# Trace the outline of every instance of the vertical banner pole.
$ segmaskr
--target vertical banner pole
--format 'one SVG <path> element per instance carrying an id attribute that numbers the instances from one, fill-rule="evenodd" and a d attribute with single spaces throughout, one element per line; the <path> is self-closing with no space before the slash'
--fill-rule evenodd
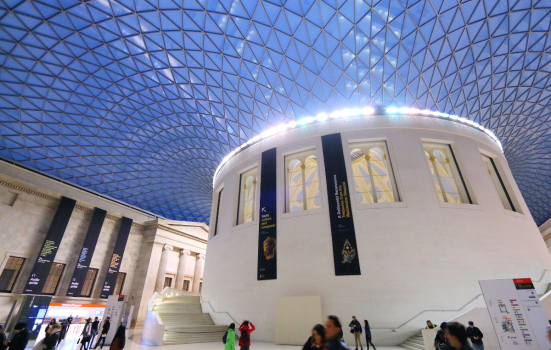
<path id="1" fill-rule="evenodd" d="M 113 252 L 103 286 L 100 298 L 107 299 L 111 295 L 116 284 L 117 279 L 120 266 L 122 260 L 132 224 L 133 220 L 125 217 L 123 217 L 119 230 Z"/>
<path id="2" fill-rule="evenodd" d="M 259 236 L 258 255 L 258 263 L 257 280 L 268 280 L 277 279 L 277 198 L 276 183 L 277 175 L 276 170 L 277 156 L 276 147 L 262 153 L 261 171 L 260 194 Z"/>
<path id="3" fill-rule="evenodd" d="M 66 296 L 80 296 L 83 286 L 97 243 L 107 212 L 95 207 L 94 212 L 87 231 L 79 257 L 78 261 L 72 276 L 72 277 Z"/>
<path id="4" fill-rule="evenodd" d="M 348 182 L 342 142 L 340 133 L 322 136 L 322 144 L 325 167 L 327 191 L 328 197 L 330 217 L 330 222 L 332 238 L 335 275 L 339 276 L 352 275 L 361 275 L 352 211 L 350 205 L 349 187 Z"/>
<path id="5" fill-rule="evenodd" d="M 40 251 L 29 278 L 24 289 L 23 294 L 41 294 L 55 257 L 73 211 L 76 204 L 76 200 L 64 197 L 62 197 L 51 224 L 45 238 Z"/>

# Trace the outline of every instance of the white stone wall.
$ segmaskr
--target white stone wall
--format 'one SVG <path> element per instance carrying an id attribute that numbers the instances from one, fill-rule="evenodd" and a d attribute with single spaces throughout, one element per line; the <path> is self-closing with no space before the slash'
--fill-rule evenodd
<path id="1" fill-rule="evenodd" d="M 399 329 L 396 333 L 390 331 L 425 310 L 459 310 L 481 293 L 477 280 L 501 278 L 529 277 L 538 282 L 546 270 L 551 270 L 551 257 L 520 193 L 502 153 L 486 135 L 470 127 L 427 117 L 373 116 L 329 121 L 290 131 L 265 140 L 239 154 L 223 168 L 215 183 L 215 192 L 224 187 L 218 225 L 218 235 L 209 239 L 209 254 L 205 269 L 203 300 L 209 301 L 216 312 L 228 312 L 237 320 L 250 319 L 257 327 L 252 340 L 274 341 L 274 306 L 278 297 L 295 296 L 321 296 L 323 315 L 336 314 L 347 325 L 352 315 L 371 321 L 376 344 L 398 344 L 424 325 L 425 320 L 423 315 Z M 386 139 L 402 202 L 377 205 L 359 209 L 352 195 L 352 207 L 362 276 L 335 276 L 324 169 L 320 136 L 341 131 L 345 151 L 349 141 Z M 278 280 L 257 282 L 258 220 L 234 227 L 237 207 L 239 172 L 260 162 L 261 152 L 278 146 L 278 252 Z M 283 155 L 287 152 L 313 147 L 317 148 L 323 209 L 290 214 L 284 214 L 284 172 Z M 474 205 L 440 203 L 432 182 L 421 144 L 422 140 L 451 143 Z M 480 150 L 488 152 L 498 161 L 521 213 L 514 213 L 504 209 L 480 156 Z M 347 161 L 349 185 L 353 190 L 353 179 L 348 157 Z M 462 311 L 441 313 L 448 320 Z M 481 297 L 468 308 L 484 305 Z M 350 344 L 354 340 L 345 328 L 345 338 Z M 538 285 L 541 290 L 548 281 L 543 280 Z"/>

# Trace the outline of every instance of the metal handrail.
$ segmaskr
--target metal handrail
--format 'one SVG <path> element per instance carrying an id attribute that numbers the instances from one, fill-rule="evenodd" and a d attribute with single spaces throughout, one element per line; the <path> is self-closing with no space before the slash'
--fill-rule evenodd
<path id="1" fill-rule="evenodd" d="M 236 325 L 239 324 L 235 319 L 230 313 L 225 311 L 217 312 L 211 304 L 210 301 L 204 301 L 202 295 L 200 295 L 200 299 L 201 303 L 207 303 L 213 311 L 215 313 L 224 313 L 228 315 L 234 322 Z"/>

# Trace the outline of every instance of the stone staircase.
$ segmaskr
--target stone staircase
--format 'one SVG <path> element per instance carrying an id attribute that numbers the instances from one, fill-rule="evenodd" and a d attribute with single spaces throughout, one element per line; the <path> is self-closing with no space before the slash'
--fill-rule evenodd
<path id="1" fill-rule="evenodd" d="M 401 344 L 400 343 L 400 347 L 410 350 L 426 350 L 422 333 L 420 332 L 419 332 L 405 341 Z"/>
<path id="2" fill-rule="evenodd" d="M 160 318 L 165 327 L 165 331 L 163 339 L 163 345 L 188 344 L 194 343 L 217 342 L 222 342 L 222 337 L 228 326 L 216 326 L 208 313 L 202 313 L 201 309 L 200 298 L 197 294 L 185 293 L 188 295 L 180 296 L 170 296 L 164 299 L 161 303 L 157 304 L 153 307 L 154 311 L 158 312 Z"/>

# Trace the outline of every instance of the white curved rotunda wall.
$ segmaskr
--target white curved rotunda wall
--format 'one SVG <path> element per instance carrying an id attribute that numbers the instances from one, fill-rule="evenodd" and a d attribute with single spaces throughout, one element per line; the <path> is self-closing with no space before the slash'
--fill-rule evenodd
<path id="1" fill-rule="evenodd" d="M 375 329 L 375 342 L 381 344 L 397 344 L 414 330 L 422 328 L 425 320 L 431 317 L 442 317 L 435 322 L 446 321 L 463 312 L 447 313 L 428 312 L 399 328 L 404 323 L 425 310 L 453 310 L 484 305 L 477 280 L 520 277 L 530 277 L 536 281 L 549 282 L 546 271 L 551 269 L 551 257 L 522 197 L 501 151 L 492 139 L 479 130 L 450 121 L 425 116 L 375 115 L 370 117 L 331 120 L 287 131 L 261 141 L 237 154 L 222 167 L 215 181 L 208 253 L 203 282 L 202 297 L 218 312 L 227 312 L 237 321 L 249 319 L 258 327 L 252 339 L 274 341 L 274 308 L 278 297 L 301 296 L 321 296 L 322 315 L 335 314 L 347 325 L 352 315 L 368 320 Z M 277 146 L 277 280 L 257 281 L 258 232 L 259 228 L 258 214 L 252 222 L 236 225 L 238 205 L 239 174 L 256 165 L 260 172 L 262 152 Z M 335 276 L 321 136 L 341 132 L 351 196 L 351 201 L 361 272 L 360 276 Z M 348 150 L 350 142 L 386 140 L 401 202 L 357 205 L 354 198 L 354 183 Z M 285 154 L 316 148 L 322 204 L 321 208 L 285 214 Z M 441 203 L 432 181 L 422 145 L 426 141 L 450 144 L 473 204 Z M 495 161 L 518 213 L 505 209 L 480 154 L 490 155 Z M 223 188 L 215 236 L 216 214 L 218 191 Z"/>

